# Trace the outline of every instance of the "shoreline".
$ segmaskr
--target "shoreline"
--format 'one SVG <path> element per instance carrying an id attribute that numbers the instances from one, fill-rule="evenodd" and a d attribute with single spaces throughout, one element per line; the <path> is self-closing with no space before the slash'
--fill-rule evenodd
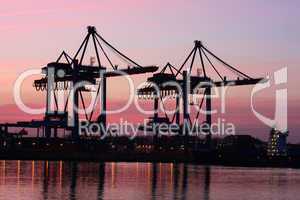
<path id="1" fill-rule="evenodd" d="M 75 142 L 72 140 L 58 138 L 50 140 L 46 140 L 43 138 L 22 138 L 5 143 L 5 149 L 3 146 L 3 141 L 0 141 L 0 160 L 37 160 L 60 161 L 76 161 L 109 162 L 141 162 L 164 163 L 186 163 L 198 165 L 211 165 L 222 166 L 245 167 L 261 167 L 265 168 L 269 167 L 274 168 L 300 168 L 300 158 L 297 156 L 292 156 L 280 158 L 269 158 L 261 152 L 261 156 L 247 155 L 243 152 L 234 151 L 230 152 L 222 152 L 215 149 L 208 150 L 206 149 L 194 149 L 190 145 L 184 149 L 180 148 L 175 148 L 171 150 L 168 148 L 159 149 L 154 145 L 144 144 L 148 147 L 142 151 L 134 145 L 126 143 L 126 141 L 121 142 L 122 138 L 117 139 L 113 144 L 109 141 L 89 140 L 82 140 Z M 139 142 L 138 146 L 142 146 Z"/>

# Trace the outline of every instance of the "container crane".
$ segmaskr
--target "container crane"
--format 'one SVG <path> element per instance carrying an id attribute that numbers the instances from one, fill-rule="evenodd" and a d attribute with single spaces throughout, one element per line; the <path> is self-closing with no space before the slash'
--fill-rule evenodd
<path id="1" fill-rule="evenodd" d="M 33 85 L 37 91 L 46 91 L 47 93 L 46 104 L 47 106 L 44 119 L 40 121 L 20 122 L 13 124 L 4 124 L 5 128 L 12 127 L 17 127 L 42 128 L 46 137 L 50 138 L 54 129 L 54 136 L 57 136 L 57 129 L 61 128 L 65 130 L 70 130 L 72 134 L 72 138 L 76 140 L 79 138 L 79 114 L 75 108 L 79 108 L 79 103 L 81 102 L 85 115 L 86 121 L 91 122 L 95 121 L 103 125 L 106 131 L 106 96 L 107 78 L 128 75 L 142 74 L 155 72 L 158 68 L 157 66 L 142 66 L 118 50 L 100 35 L 93 26 L 87 26 L 88 32 L 73 58 L 63 51 L 55 62 L 48 63 L 42 70 L 43 77 L 34 81 Z M 96 105 L 96 101 L 91 112 L 87 114 L 83 92 L 91 92 L 85 87 L 88 85 L 94 85 L 97 89 L 96 99 L 100 96 L 101 108 L 101 112 L 97 119 L 93 121 L 93 115 Z M 91 65 L 85 65 L 83 62 L 86 55 L 87 48 L 89 43 L 92 43 L 96 56 L 97 63 L 95 66 Z M 63 112 L 58 110 L 57 93 L 58 90 L 68 91 L 67 99 L 65 103 Z M 106 46 L 109 50 L 128 64 L 128 67 L 117 67 L 103 47 Z M 67 110 L 71 98 L 73 100 L 71 113 Z M 81 87 L 74 89 L 75 84 L 83 82 L 84 83 Z M 73 116 L 73 125 L 68 125 L 68 119 Z M 104 60 L 106 60 L 109 66 L 104 66 Z M 55 107 L 51 106 L 54 98 Z"/>
<path id="2" fill-rule="evenodd" d="M 149 78 L 144 86 L 138 89 L 137 94 L 142 99 L 154 99 L 154 115 L 151 119 L 150 124 L 158 124 L 162 122 L 174 123 L 181 127 L 185 124 L 191 126 L 194 124 L 190 118 L 189 105 L 190 107 L 189 99 L 189 95 L 196 95 L 202 92 L 203 96 L 198 106 L 199 108 L 194 121 L 195 123 L 199 118 L 200 111 L 205 101 L 205 123 L 207 123 L 208 127 L 206 135 L 206 141 L 208 145 L 210 145 L 211 139 L 211 134 L 210 130 L 212 121 L 211 110 L 212 112 L 211 97 L 211 92 L 213 87 L 234 86 L 252 85 L 266 81 L 265 78 L 253 78 L 237 69 L 220 58 L 209 49 L 203 45 L 201 41 L 195 41 L 193 48 L 182 64 L 178 69 L 169 63 L 158 73 L 153 74 L 153 76 Z M 168 116 L 165 112 L 165 117 L 162 118 L 158 117 L 158 102 L 165 97 L 169 97 L 174 96 L 176 100 L 176 109 L 171 120 L 169 120 Z M 226 76 L 222 76 L 221 73 L 212 61 L 213 59 L 219 62 L 229 71 L 236 76 L 236 79 L 227 80 Z M 193 70 L 197 53 L 200 59 L 202 74 L 194 75 Z M 208 72 L 209 67 L 218 77 L 215 81 Z M 182 109 L 183 107 L 182 118 L 180 112 L 180 101 L 182 98 Z M 167 84 L 171 82 L 176 82 L 179 86 Z M 184 127 L 179 131 L 185 132 Z M 181 124 L 181 117 L 183 120 L 183 123 Z M 185 133 L 185 136 L 189 135 Z M 185 67 L 188 65 L 186 70 Z M 157 91 L 158 88 L 159 94 Z"/>

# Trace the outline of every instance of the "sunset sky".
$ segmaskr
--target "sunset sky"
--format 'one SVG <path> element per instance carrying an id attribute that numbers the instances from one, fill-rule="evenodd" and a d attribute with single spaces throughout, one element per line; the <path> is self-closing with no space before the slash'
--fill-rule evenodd
<path id="1" fill-rule="evenodd" d="M 288 67 L 288 84 L 279 88 L 288 87 L 288 116 L 290 133 L 289 142 L 300 142 L 300 124 L 299 120 L 300 103 L 299 83 L 300 61 L 300 28 L 299 24 L 300 14 L 300 2 L 296 0 L 283 1 L 279 0 L 230 0 L 226 1 L 212 0 L 125 0 L 87 0 L 83 1 L 51 0 L 38 1 L 32 0 L 1 0 L 0 13 L 0 107 L 2 111 L 0 115 L 0 122 L 28 119 L 14 105 L 12 85 L 20 73 L 30 68 L 39 68 L 56 59 L 62 50 L 66 50 L 70 55 L 74 55 L 86 33 L 86 26 L 94 25 L 102 36 L 127 55 L 142 65 L 157 65 L 163 67 L 168 61 L 177 66 L 182 63 L 192 47 L 194 40 L 201 40 L 205 45 L 219 56 L 239 69 L 253 77 L 261 77 L 272 74 L 283 67 Z M 229 114 L 225 118 L 237 124 L 238 130 L 241 134 L 248 134 L 265 139 L 268 137 L 269 128 L 264 125 L 251 113 L 250 104 L 250 97 L 251 87 L 231 89 L 227 101 Z M 274 103 L 275 89 L 273 88 L 256 96 L 257 109 L 272 116 L 275 108 Z M 109 81 L 109 89 L 110 104 L 117 105 L 126 99 L 126 89 L 120 91 L 120 80 Z M 37 94 L 32 87 L 32 82 L 28 81 L 24 86 L 23 96 L 26 103 L 33 105 L 41 105 L 45 102 L 41 93 Z M 129 110 L 128 118 L 136 120 L 138 116 Z M 146 76 L 139 76 L 134 80 L 138 83 L 146 80 Z M 111 116 L 115 119 L 125 116 Z"/>

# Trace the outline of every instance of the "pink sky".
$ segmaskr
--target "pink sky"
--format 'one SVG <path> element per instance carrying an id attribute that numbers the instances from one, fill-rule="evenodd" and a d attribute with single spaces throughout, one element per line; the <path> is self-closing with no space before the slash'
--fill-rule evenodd
<path id="1" fill-rule="evenodd" d="M 86 33 L 86 26 L 94 24 L 101 35 L 136 61 L 144 65 L 153 65 L 163 66 L 168 61 L 177 66 L 181 64 L 196 39 L 201 40 L 222 58 L 252 76 L 262 76 L 270 74 L 283 67 L 288 67 L 289 126 L 291 131 L 290 140 L 294 142 L 300 142 L 300 136 L 296 136 L 300 126 L 298 121 L 300 108 L 299 103 L 300 98 L 298 86 L 299 82 L 298 75 L 300 71 L 299 42 L 300 29 L 297 21 L 300 17 L 298 10 L 300 4 L 296 1 L 285 2 L 276 0 L 258 1 L 260 0 L 246 1 L 231 0 L 224 2 L 213 0 L 191 0 L 187 1 L 171 0 L 162 1 L 154 0 L 150 1 L 136 0 L 111 0 L 63 1 L 53 0 L 42 1 L 26 0 L 22 1 L 10 0 L 5 0 L 1 2 L 0 13 L 0 75 L 0 108 L 7 111 L 0 114 L 1 121 L 26 118 L 14 105 L 12 91 L 13 83 L 21 72 L 30 68 L 38 68 L 56 59 L 56 58 L 63 49 L 73 55 Z M 229 118 L 237 121 L 241 130 L 259 130 L 253 135 L 266 138 L 268 129 L 257 120 L 250 111 L 249 98 L 251 87 L 233 89 L 228 98 L 232 112 Z M 27 103 L 40 105 L 44 102 L 42 94 L 36 94 L 31 85 L 31 80 L 28 80 L 24 88 L 24 98 Z M 274 107 L 272 100 L 274 96 L 275 89 L 259 96 L 258 105 L 264 112 L 271 112 Z M 117 79 L 115 82 L 110 81 L 110 96 L 116 105 L 126 99 L 126 90 L 118 91 L 119 83 Z M 146 77 L 140 76 L 134 80 L 138 82 L 144 81 Z M 242 108 L 247 111 L 243 113 L 239 112 Z M 12 109 L 8 110 L 6 105 L 10 105 Z M 247 122 L 251 119 L 251 126 Z"/>

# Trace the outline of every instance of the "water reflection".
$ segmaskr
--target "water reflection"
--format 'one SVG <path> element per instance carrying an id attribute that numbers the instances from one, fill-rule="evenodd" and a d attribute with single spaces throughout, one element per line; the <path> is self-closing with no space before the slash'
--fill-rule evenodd
<path id="1" fill-rule="evenodd" d="M 206 200 L 213 199 L 238 200 L 242 198 L 247 200 L 254 199 L 293 199 L 298 193 L 298 187 L 300 183 L 300 170 L 284 169 L 235 168 L 223 167 L 200 166 L 187 164 L 163 163 L 102 163 L 50 161 L 0 161 L 0 199 L 8 200 L 12 199 L 16 200 L 21 199 L 47 199 L 51 200 L 58 199 L 68 200 L 83 199 L 154 199 L 178 199 L 182 200 L 197 199 L 202 199 Z"/>
<path id="2" fill-rule="evenodd" d="M 203 173 L 205 174 L 204 181 L 204 200 L 209 200 L 209 196 L 210 182 L 211 177 L 210 176 L 210 167 L 208 166 L 207 165 L 204 169 L 205 172 Z"/>
<path id="3" fill-rule="evenodd" d="M 186 196 L 188 184 L 188 166 L 185 164 L 184 163 L 183 170 L 183 174 L 182 189 L 182 198 L 180 199 L 185 200 L 186 198 Z"/>
<path id="4" fill-rule="evenodd" d="M 154 200 L 156 199 L 156 195 L 157 179 L 157 163 L 153 163 L 155 164 L 152 164 L 152 187 L 151 191 L 152 195 L 152 199 Z"/>
<path id="5" fill-rule="evenodd" d="M 70 192 L 70 198 L 68 199 L 72 200 L 76 200 L 76 191 L 77 179 L 78 173 L 77 175 L 78 167 L 78 163 L 76 162 L 72 162 L 71 165 L 71 175 L 70 179 L 71 177 Z"/>
<path id="6" fill-rule="evenodd" d="M 48 199 L 48 195 L 49 179 L 48 173 L 49 167 L 49 162 L 47 161 L 43 163 L 44 168 L 43 173 L 44 171 L 43 180 L 43 197 L 44 199 Z"/>
<path id="7" fill-rule="evenodd" d="M 178 192 L 179 192 L 178 188 L 179 182 L 179 174 L 180 176 L 179 165 L 177 164 L 176 163 L 173 167 L 172 171 L 173 173 L 173 194 L 174 192 L 173 197 L 175 199 L 179 199 L 177 198 L 178 196 Z"/>
<path id="8" fill-rule="evenodd" d="M 99 179 L 98 188 L 98 192 L 97 196 L 99 200 L 100 200 L 104 199 L 104 191 L 105 175 L 105 164 L 103 163 L 99 163 L 99 171 L 98 175 Z"/>

